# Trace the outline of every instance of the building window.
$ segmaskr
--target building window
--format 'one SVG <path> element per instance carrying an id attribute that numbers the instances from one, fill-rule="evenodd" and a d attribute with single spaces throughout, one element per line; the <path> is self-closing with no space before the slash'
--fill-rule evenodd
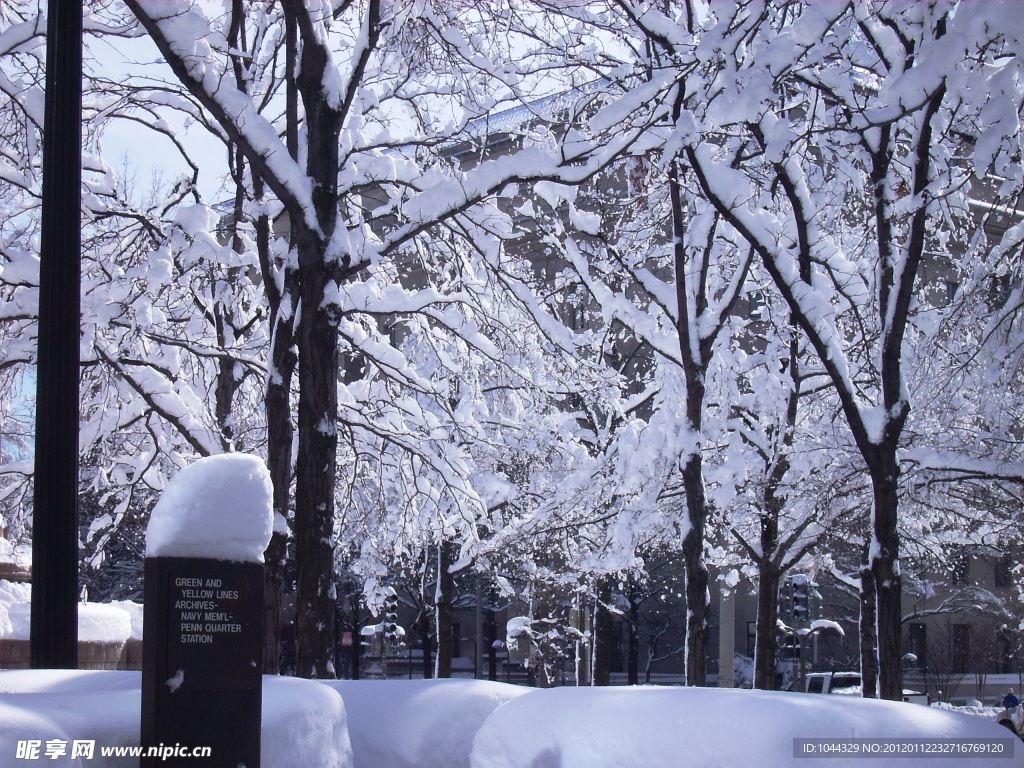
<path id="1" fill-rule="evenodd" d="M 970 651 L 971 627 L 967 624 L 953 624 L 951 627 L 952 637 L 952 671 L 956 673 L 966 673 L 968 669 L 970 657 Z"/>
<path id="2" fill-rule="evenodd" d="M 970 555 L 965 551 L 959 551 L 954 553 L 951 559 L 951 580 L 954 585 L 966 585 L 969 583 L 970 567 Z"/>
<path id="3" fill-rule="evenodd" d="M 996 587 L 1010 587 L 1014 584 L 1012 576 L 1014 563 L 1010 555 L 1004 555 L 994 563 L 994 583 Z"/>
<path id="4" fill-rule="evenodd" d="M 954 281 L 948 280 L 944 282 L 946 305 L 952 303 L 956 296 L 959 288 L 959 283 Z"/>
<path id="5" fill-rule="evenodd" d="M 921 668 L 925 667 L 927 660 L 927 624 L 915 622 L 909 625 L 909 636 L 908 651 L 916 657 L 915 665 Z"/>
<path id="6" fill-rule="evenodd" d="M 998 651 L 997 674 L 1012 674 L 1020 671 L 1018 660 L 1021 642 L 1015 631 L 1005 628 L 1000 629 L 997 636 L 998 642 Z"/>
<path id="7" fill-rule="evenodd" d="M 988 293 L 989 306 L 993 309 L 1000 308 L 1004 305 L 1010 296 L 1011 288 L 1011 275 L 1008 273 L 1001 275 L 993 275 L 989 276 Z"/>

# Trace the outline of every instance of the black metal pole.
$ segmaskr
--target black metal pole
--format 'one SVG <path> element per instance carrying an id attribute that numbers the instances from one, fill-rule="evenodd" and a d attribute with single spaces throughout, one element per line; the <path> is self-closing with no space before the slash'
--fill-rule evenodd
<path id="1" fill-rule="evenodd" d="M 82 4 L 73 0 L 48 0 L 45 102 L 43 142 L 42 191 L 33 528 L 32 596 L 30 630 L 30 656 L 32 668 L 73 668 L 77 666 L 79 355 L 80 323 L 81 235 Z"/>

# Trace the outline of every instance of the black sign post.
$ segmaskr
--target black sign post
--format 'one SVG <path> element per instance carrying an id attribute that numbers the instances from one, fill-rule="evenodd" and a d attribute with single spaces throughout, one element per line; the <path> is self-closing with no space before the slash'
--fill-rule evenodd
<path id="1" fill-rule="evenodd" d="M 145 566 L 141 744 L 152 751 L 140 761 L 142 768 L 186 766 L 193 768 L 259 768 L 262 703 L 263 564 L 180 557 L 148 557 Z"/>
<path id="2" fill-rule="evenodd" d="M 77 668 L 79 527 L 78 486 L 81 269 L 82 62 L 83 4 L 49 0 L 47 18 L 46 80 L 42 172 L 42 204 L 40 232 L 38 341 L 33 524 L 33 564 L 30 624 L 30 659 L 32 668 Z"/>

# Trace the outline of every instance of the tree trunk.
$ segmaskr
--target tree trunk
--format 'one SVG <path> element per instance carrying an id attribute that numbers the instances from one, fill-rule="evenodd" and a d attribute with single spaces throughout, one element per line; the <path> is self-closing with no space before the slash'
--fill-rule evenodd
<path id="1" fill-rule="evenodd" d="M 287 560 L 287 521 L 291 496 L 293 431 L 291 412 L 291 388 L 297 361 L 294 334 L 294 314 L 298 301 L 297 271 L 282 264 L 274 264 L 270 246 L 271 223 L 265 211 L 255 220 L 255 234 L 264 287 L 270 310 L 269 326 L 271 330 L 270 368 L 264 399 L 267 427 L 267 463 L 272 482 L 275 529 L 264 557 L 264 674 L 277 674 L 280 670 L 280 651 L 285 571 Z M 286 18 L 286 146 L 291 157 L 298 159 L 297 90 L 294 71 L 297 46 L 294 16 Z M 262 204 L 266 185 L 258 173 L 252 171 L 254 196 Z M 358 680 L 359 637 L 354 632 L 353 675 Z M 278 268 L 283 271 L 280 289 L 276 275 Z"/>
<path id="2" fill-rule="evenodd" d="M 219 361 L 214 394 L 215 402 L 215 417 L 221 436 L 221 442 L 224 450 L 230 450 L 233 439 L 233 429 L 231 421 L 234 394 L 237 388 L 237 381 L 234 374 L 236 362 L 226 355 L 221 357 Z M 223 308 L 215 308 L 218 343 L 221 350 L 226 349 L 228 342 L 223 327 L 225 321 Z"/>
<path id="3" fill-rule="evenodd" d="M 897 529 L 897 464 L 895 450 L 886 451 L 881 477 L 873 480 L 874 501 L 873 524 L 875 542 L 869 563 L 875 588 L 877 643 L 879 658 L 879 694 L 881 698 L 896 701 L 902 701 L 903 679 L 901 643 L 902 605 L 902 582 L 898 567 L 899 537 Z"/>
<path id="4" fill-rule="evenodd" d="M 683 478 L 688 518 L 688 529 L 683 542 L 683 551 L 686 579 L 685 590 L 687 610 L 686 647 L 686 686 L 706 686 L 706 668 L 709 645 L 711 608 L 709 590 L 709 576 L 703 554 L 706 507 L 700 454 L 695 452 L 690 455 L 683 469 Z"/>
<path id="5" fill-rule="evenodd" d="M 267 379 L 264 402 L 267 425 L 267 463 L 272 482 L 275 528 L 264 556 L 264 674 L 276 674 L 280 672 L 281 615 L 284 597 L 284 573 L 287 560 L 287 520 L 291 496 L 293 429 L 291 417 L 291 387 L 297 360 L 295 351 L 291 312 L 297 297 L 296 275 L 293 270 L 286 270 L 282 282 L 283 291 L 278 291 L 270 248 L 270 225 L 267 215 L 261 215 L 256 222 L 256 240 L 270 311 L 271 344 L 270 355 L 271 369 Z M 263 186 L 257 176 L 253 181 L 258 200 L 262 198 Z"/>
<path id="6" fill-rule="evenodd" d="M 627 673 L 627 685 L 639 685 L 639 653 L 640 647 L 639 636 L 640 606 L 635 593 L 631 590 L 628 612 L 628 650 Z"/>
<path id="7" fill-rule="evenodd" d="M 486 610 L 486 634 L 488 666 L 487 679 L 491 681 L 497 681 L 497 652 L 496 643 L 498 639 L 496 618 L 494 610 Z"/>
<path id="8" fill-rule="evenodd" d="M 864 567 L 861 572 L 860 605 L 860 650 L 862 689 L 862 697 L 867 698 L 876 698 L 878 673 L 875 648 L 876 648 L 875 579 L 873 572 L 869 567 Z"/>
<path id="9" fill-rule="evenodd" d="M 430 610 L 425 606 L 419 620 L 420 626 L 423 656 L 422 661 L 423 678 L 428 679 L 432 678 L 434 673 L 434 659 L 432 638 L 435 618 L 434 612 Z"/>
<path id="10" fill-rule="evenodd" d="M 454 604 L 454 577 L 450 570 L 457 556 L 457 548 L 454 542 L 444 539 L 439 546 L 436 601 L 435 600 L 437 649 L 435 672 L 436 678 L 450 678 L 452 674 L 452 657 L 455 640 L 453 636 Z"/>
<path id="11" fill-rule="evenodd" d="M 781 573 L 777 567 L 765 557 L 759 564 L 758 595 L 755 637 L 754 679 L 752 687 L 763 690 L 776 690 L 776 660 L 778 653 L 778 597 Z"/>
<path id="12" fill-rule="evenodd" d="M 324 303 L 328 284 L 342 284 L 350 277 L 351 257 L 348 253 L 328 254 L 328 248 L 338 223 L 339 208 L 338 179 L 341 106 L 324 92 L 324 77 L 330 58 L 304 5 L 294 0 L 282 5 L 285 13 L 295 19 L 302 42 L 295 82 L 305 111 L 306 149 L 306 172 L 311 182 L 314 211 L 290 210 L 299 272 L 300 311 L 297 332 L 299 388 L 298 417 L 298 459 L 296 463 L 295 526 L 298 675 L 304 677 L 333 677 L 336 636 L 334 600 L 334 553 L 333 530 L 337 460 L 337 394 L 340 366 L 336 309 Z M 306 217 L 315 212 L 315 230 Z"/>
<path id="13" fill-rule="evenodd" d="M 361 670 L 362 641 L 358 626 L 356 626 L 353 632 L 353 642 L 350 651 L 350 669 L 351 679 L 356 680 L 360 680 Z"/>
<path id="14" fill-rule="evenodd" d="M 263 674 L 279 674 L 282 626 L 282 613 L 284 597 L 284 571 L 287 555 L 287 534 L 274 532 L 264 555 L 265 564 L 264 573 L 264 627 Z"/>
<path id="15" fill-rule="evenodd" d="M 291 417 L 291 386 L 297 361 L 290 310 L 283 316 L 282 301 L 286 301 L 288 308 L 294 307 L 297 294 L 296 276 L 292 270 L 286 270 L 283 281 L 284 293 L 267 290 L 270 307 L 272 337 L 270 354 L 271 366 L 264 397 L 264 406 L 267 423 L 267 464 L 272 482 L 275 528 L 265 554 L 264 589 L 264 673 L 277 674 L 280 670 L 281 614 L 284 596 L 284 573 L 287 560 L 287 521 L 291 497 L 293 429 Z M 269 244 L 269 221 L 262 215 L 256 222 L 256 239 L 266 286 L 274 283 Z"/>
<path id="16" fill-rule="evenodd" d="M 362 601 L 362 596 L 360 592 L 356 592 L 345 597 L 352 617 L 351 623 L 352 631 L 352 644 L 348 651 L 349 674 L 352 680 L 358 680 L 361 675 L 362 653 L 362 635 L 360 631 L 362 622 L 359 614 Z"/>
<path id="17" fill-rule="evenodd" d="M 612 586 L 610 578 L 606 577 L 599 582 L 595 607 L 594 630 L 594 649 L 593 668 L 591 684 L 595 686 L 607 686 L 611 684 L 612 640 L 613 625 L 611 612 L 609 607 L 612 597 Z"/>
<path id="18" fill-rule="evenodd" d="M 312 678 L 332 678 L 335 674 L 333 660 L 336 633 L 333 593 L 334 548 L 333 543 L 334 491 L 336 472 L 336 438 L 338 354 L 336 329 L 324 312 L 316 309 L 322 300 L 324 275 L 308 268 L 302 278 L 302 310 L 298 336 L 300 389 L 298 415 L 299 448 L 296 466 L 296 505 L 295 520 L 297 579 L 296 595 L 297 607 L 298 676 Z"/>
<path id="19" fill-rule="evenodd" d="M 708 572 L 703 553 L 706 521 L 708 508 L 703 479 L 700 437 L 703 423 L 703 410 L 706 391 L 705 376 L 710 361 L 713 336 L 701 335 L 699 320 L 707 309 L 706 274 L 688 279 L 688 253 L 685 245 L 687 225 L 686 207 L 681 184 L 679 159 L 675 158 L 669 168 L 669 186 L 672 216 L 674 275 L 676 294 L 676 328 L 686 389 L 685 415 L 687 428 L 698 441 L 685 458 L 682 470 L 683 486 L 686 500 L 687 524 L 682 547 L 686 579 L 685 590 L 687 609 L 686 644 L 686 684 L 692 686 L 706 686 L 706 670 L 710 636 L 710 620 L 711 610 Z M 683 93 L 681 88 L 673 109 L 675 119 L 679 119 L 683 105 Z"/>
<path id="20" fill-rule="evenodd" d="M 338 309 L 325 301 L 325 286 L 346 283 L 358 268 L 350 253 L 331 251 L 340 209 L 338 181 L 341 126 L 350 103 L 339 100 L 330 84 L 331 55 L 319 19 L 301 0 L 282 0 L 281 6 L 289 26 L 301 41 L 289 63 L 286 89 L 296 89 L 304 110 L 305 167 L 311 204 L 298 195 L 274 169 L 264 149 L 253 145 L 235 115 L 206 90 L 160 27 L 159 21 L 151 17 L 134 0 L 125 1 L 150 34 L 166 61 L 194 98 L 206 107 L 232 140 L 244 146 L 249 163 L 284 203 L 293 229 L 300 297 L 299 324 L 295 334 L 299 351 L 298 456 L 295 473 L 295 551 L 298 574 L 296 592 L 297 674 L 308 677 L 333 677 L 336 629 L 334 602 L 333 551 L 334 490 L 336 483 L 337 388 L 339 368 L 337 331 Z M 370 0 L 367 6 L 368 49 L 375 46 L 380 33 L 380 0 Z M 362 76 L 363 60 L 353 70 L 354 83 Z M 295 157 L 298 149 L 289 141 L 288 151 Z M 286 106 L 292 124 L 293 103 Z M 297 57 L 299 66 L 290 67 Z"/>

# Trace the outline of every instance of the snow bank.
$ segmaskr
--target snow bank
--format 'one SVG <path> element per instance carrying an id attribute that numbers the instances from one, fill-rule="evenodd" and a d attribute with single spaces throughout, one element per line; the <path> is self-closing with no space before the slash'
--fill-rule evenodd
<path id="1" fill-rule="evenodd" d="M 128 614 L 131 628 L 130 635 L 130 639 L 137 640 L 141 640 L 143 631 L 143 603 L 125 600 L 121 601 L 112 601 L 109 605 L 124 611 Z"/>
<path id="2" fill-rule="evenodd" d="M 273 522 L 271 478 L 263 460 L 248 454 L 230 453 L 202 458 L 179 472 L 167 485 L 152 512 L 147 532 L 146 557 L 167 556 L 201 558 L 261 563 L 272 532 Z"/>
<path id="3" fill-rule="evenodd" d="M 348 716 L 355 768 L 468 768 L 470 751 L 477 731 L 499 706 L 534 690 L 495 682 L 470 680 L 342 681 L 324 682 L 342 695 Z"/>
<path id="4" fill-rule="evenodd" d="M 840 763 L 861 766 L 1013 768 L 1024 765 L 1024 745 L 990 719 L 911 704 L 803 694 L 688 688 L 567 688 L 536 690 L 483 681 L 316 681 L 268 676 L 263 679 L 262 768 L 508 768 L 681 768 L 772 768 L 783 766 L 836 768 Z M 51 764 L 79 768 L 133 768 L 137 763 L 131 757 L 102 755 L 102 748 L 139 745 L 141 673 L 112 671 L 21 670 L 0 672 L 0 766 L 14 765 L 17 743 L 26 739 L 95 741 L 93 758 L 72 760 L 66 756 Z M 796 738 L 1000 739 L 1013 746 L 1013 756 L 904 756 L 900 758 L 793 758 Z M 225 713 L 224 725 L 231 728 L 231 713 Z"/>
<path id="5" fill-rule="evenodd" d="M 31 598 L 31 587 L 28 583 L 14 582 L 0 579 L 0 638 L 25 639 L 29 637 L 28 617 L 27 610 L 23 610 L 14 606 L 29 606 Z"/>
<path id="6" fill-rule="evenodd" d="M 127 606 L 138 606 L 132 609 L 139 613 L 139 621 L 141 622 L 141 605 L 124 602 L 115 604 L 86 603 L 78 605 L 78 639 L 83 642 L 123 644 L 133 635 L 133 617 Z M 31 584 L 0 581 L 0 638 L 19 640 L 28 640 L 30 636 Z M 141 637 L 141 625 L 137 637 Z"/>
<path id="7" fill-rule="evenodd" d="M 22 670 L 0 672 L 0 766 L 14 765 L 18 741 L 37 738 L 45 745 L 46 740 L 83 740 L 96 742 L 92 759 L 63 757 L 52 761 L 41 755 L 40 762 L 75 768 L 134 768 L 138 761 L 124 756 L 102 756 L 101 748 L 139 746 L 141 710 L 141 672 L 104 671 Z M 340 696 L 328 687 L 313 681 L 269 676 L 264 678 L 261 759 L 262 768 L 352 768 L 352 752 L 348 735 L 344 704 Z M 230 713 L 225 713 L 225 727 L 231 727 Z"/>
<path id="8" fill-rule="evenodd" d="M 118 607 L 108 604 L 89 603 L 78 605 L 78 638 L 80 642 L 88 642 L 122 644 L 128 641 L 132 633 L 132 624 L 131 617 L 128 612 Z"/>
<path id="9" fill-rule="evenodd" d="M 41 755 L 40 762 L 78 768 L 135 768 L 137 762 L 121 757 L 104 757 L 99 754 L 100 747 L 138 746 L 140 728 L 141 674 L 136 672 L 51 670 L 18 670 L 0 672 L 0 765 L 13 765 L 18 741 L 30 739 L 47 740 L 59 739 L 68 742 L 68 753 L 73 740 L 94 740 L 96 749 L 93 759 L 63 757 L 50 760 Z"/>
<path id="10" fill-rule="evenodd" d="M 264 676 L 261 751 L 261 767 L 269 768 L 354 768 L 353 749 L 350 741 L 347 708 L 340 695 L 320 682 L 288 677 Z"/>
<path id="11" fill-rule="evenodd" d="M 621 768 L 627 766 L 678 768 L 684 765 L 705 768 L 765 768 L 834 766 L 843 761 L 832 757 L 794 759 L 794 738 L 968 738 L 1007 739 L 1007 730 L 990 721 L 913 704 L 762 691 L 683 688 L 562 688 L 541 691 L 507 702 L 487 720 L 474 741 L 470 764 L 474 768 Z M 959 756 L 955 759 L 927 757 L 876 758 L 859 756 L 854 762 L 860 768 L 898 764 L 904 768 L 931 766 L 1024 766 L 1024 747 L 1013 737 L 1013 758 Z"/>

